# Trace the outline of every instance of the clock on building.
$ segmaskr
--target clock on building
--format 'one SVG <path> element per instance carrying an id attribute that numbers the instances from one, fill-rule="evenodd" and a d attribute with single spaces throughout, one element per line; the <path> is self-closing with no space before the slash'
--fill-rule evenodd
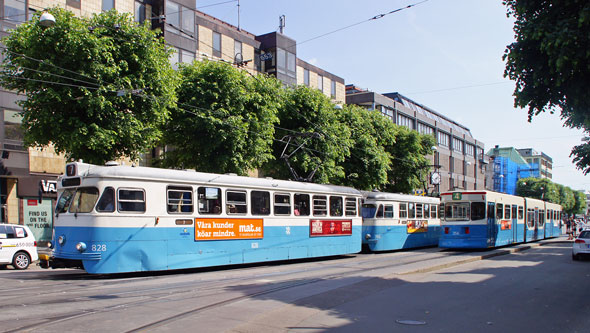
<path id="1" fill-rule="evenodd" d="M 431 175 L 431 184 L 435 185 L 439 185 L 440 183 L 441 178 L 440 173 L 436 172 L 433 172 Z"/>

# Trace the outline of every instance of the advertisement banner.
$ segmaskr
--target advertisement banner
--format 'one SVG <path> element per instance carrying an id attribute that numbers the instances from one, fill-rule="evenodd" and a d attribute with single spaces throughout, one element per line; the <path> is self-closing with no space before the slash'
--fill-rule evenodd
<path id="1" fill-rule="evenodd" d="M 195 241 L 214 240 L 248 239 L 259 239 L 263 238 L 263 219 L 246 219 L 224 218 L 195 218 Z"/>
<path id="2" fill-rule="evenodd" d="M 24 224 L 30 228 L 37 241 L 50 241 L 52 236 L 53 221 L 52 218 L 52 211 L 53 201 L 49 199 L 42 200 L 42 204 L 35 199 L 25 199 L 23 202 L 23 212 Z"/>
<path id="3" fill-rule="evenodd" d="M 310 237 L 323 236 L 337 236 L 352 235 L 352 220 L 310 220 Z"/>
<path id="4" fill-rule="evenodd" d="M 407 233 L 423 233 L 427 232 L 428 228 L 428 221 L 424 220 L 422 221 L 408 221 L 407 224 Z"/>

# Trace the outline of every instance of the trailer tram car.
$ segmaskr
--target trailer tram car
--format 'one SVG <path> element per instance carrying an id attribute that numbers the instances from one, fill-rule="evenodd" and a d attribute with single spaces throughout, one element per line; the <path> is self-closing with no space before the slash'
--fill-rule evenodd
<path id="1" fill-rule="evenodd" d="M 534 241 L 559 235 L 559 221 L 562 209 L 560 205 L 545 202 L 541 200 L 488 191 L 456 191 L 441 194 L 441 210 L 445 210 L 441 217 L 441 234 L 439 246 L 443 248 L 490 248 L 518 243 Z"/>
<path id="2" fill-rule="evenodd" d="M 368 192 L 366 196 L 362 207 L 363 221 L 362 233 L 364 244 L 368 245 L 371 251 L 385 251 L 438 245 L 440 234 L 440 220 L 437 215 L 440 199 L 436 198 L 400 194 L 376 192 Z"/>
<path id="3" fill-rule="evenodd" d="M 81 163 L 66 164 L 66 173 L 58 179 L 58 202 L 56 206 L 52 255 L 42 257 L 42 267 L 82 267 L 89 273 L 97 274 L 178 269 L 350 254 L 361 251 L 361 222 L 360 209 L 361 193 L 354 188 L 268 179 L 130 166 L 98 166 Z"/>

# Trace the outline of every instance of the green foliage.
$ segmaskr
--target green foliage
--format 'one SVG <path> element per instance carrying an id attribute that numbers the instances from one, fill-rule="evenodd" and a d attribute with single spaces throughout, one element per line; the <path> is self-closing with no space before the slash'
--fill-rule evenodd
<path id="1" fill-rule="evenodd" d="M 19 104 L 23 109 L 24 144 L 28 146 L 44 146 L 52 143 L 58 152 L 66 153 L 67 157 L 99 164 L 122 157 L 136 158 L 138 154 L 153 146 L 161 137 L 160 127 L 166 120 L 169 106 L 175 101 L 174 87 L 175 75 L 168 62 L 168 53 L 163 40 L 157 38 L 157 33 L 144 26 L 138 26 L 129 14 L 119 14 L 113 10 L 88 19 L 75 17 L 71 12 L 56 7 L 48 11 L 55 16 L 56 24 L 51 27 L 43 27 L 38 23 L 40 13 L 35 14 L 31 20 L 21 25 L 2 41 L 5 46 L 1 84 L 26 96 Z M 117 97 L 117 90 L 127 92 Z M 156 96 L 151 98 L 143 95 Z"/>
<path id="2" fill-rule="evenodd" d="M 392 146 L 395 142 L 395 125 L 389 120 L 382 116 L 379 112 L 369 111 L 364 108 L 353 105 L 345 105 L 342 110 L 337 112 L 340 121 L 350 128 L 350 133 L 353 144 L 350 151 L 350 155 L 340 165 L 343 167 L 345 176 L 336 183 L 353 187 L 363 190 L 370 190 L 383 187 L 388 181 L 387 177 L 392 163 L 389 153 L 385 150 L 385 146 Z"/>
<path id="3" fill-rule="evenodd" d="M 382 189 L 389 192 L 410 193 L 415 189 L 426 188 L 425 183 L 431 168 L 431 161 L 425 157 L 433 153 L 432 148 L 435 144 L 435 138 L 431 135 L 423 135 L 415 131 L 402 126 L 395 126 L 395 140 L 394 144 L 387 144 L 385 148 L 392 158 L 392 167 L 388 172 L 388 184 Z"/>
<path id="4" fill-rule="evenodd" d="M 516 195 L 539 199 L 559 204 L 562 206 L 564 212 L 571 214 L 583 213 L 586 205 L 586 197 L 584 193 L 579 191 L 575 191 L 568 187 L 558 184 L 553 183 L 548 179 L 532 178 L 519 179 L 517 183 Z"/>
<path id="5" fill-rule="evenodd" d="M 280 82 L 272 77 L 260 76 L 254 77 L 225 63 L 209 61 L 180 66 L 181 82 L 178 92 L 179 106 L 172 113 L 170 120 L 167 124 L 164 142 L 168 145 L 172 145 L 175 149 L 166 153 L 162 162 L 163 166 L 189 168 L 206 172 L 247 174 L 251 170 L 255 169 L 273 158 L 271 149 L 274 133 L 274 125 L 278 122 L 277 113 L 282 104 L 282 91 Z"/>
<path id="6" fill-rule="evenodd" d="M 273 154 L 277 159 L 266 164 L 263 169 L 265 174 L 279 179 L 294 179 L 284 161 L 280 158 L 284 150 L 286 154 L 294 153 L 288 161 L 300 177 L 306 178 L 317 169 L 312 182 L 321 183 L 335 183 L 346 177 L 344 168 L 342 164 L 347 156 L 350 156 L 350 150 L 353 145 L 350 128 L 340 121 L 332 103 L 325 95 L 318 90 L 303 86 L 285 88 L 285 106 L 279 111 L 280 127 L 275 136 L 276 140 L 273 145 Z M 286 135 L 295 135 L 287 146 Z M 304 143 L 304 147 L 295 152 L 300 143 Z"/>
<path id="7" fill-rule="evenodd" d="M 545 111 L 553 112 L 560 110 L 560 115 L 567 127 L 583 129 L 587 134 L 590 130 L 590 99 L 588 99 L 588 84 L 590 80 L 590 2 L 581 0 L 555 0 L 547 1 L 525 0 L 504 0 L 503 2 L 508 8 L 508 16 L 512 16 L 516 19 L 514 27 L 516 41 L 507 47 L 504 56 L 506 63 L 505 75 L 516 82 L 515 95 L 515 106 L 523 108 L 528 107 L 529 122 L 536 115 Z M 585 175 L 590 172 L 590 144 L 587 142 L 574 148 L 571 153 L 578 168 L 584 170 Z"/>

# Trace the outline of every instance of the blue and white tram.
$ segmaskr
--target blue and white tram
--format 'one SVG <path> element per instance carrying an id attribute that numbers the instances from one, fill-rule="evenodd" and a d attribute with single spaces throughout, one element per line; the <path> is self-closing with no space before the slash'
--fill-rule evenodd
<path id="1" fill-rule="evenodd" d="M 363 220 L 362 234 L 364 244 L 368 245 L 371 251 L 385 251 L 438 245 L 440 234 L 440 220 L 437 215 L 440 202 L 438 198 L 379 192 L 367 192 L 362 208 Z"/>
<path id="2" fill-rule="evenodd" d="M 164 169 L 124 166 L 98 166 L 81 163 L 66 164 L 66 174 L 58 178 L 58 191 L 52 255 L 42 259 L 42 267 L 83 267 L 87 272 L 96 274 L 177 269 L 358 253 L 361 249 L 360 191 L 347 187 Z"/>
<path id="3" fill-rule="evenodd" d="M 541 200 L 488 191 L 456 191 L 441 194 L 441 206 L 445 213 L 440 215 L 442 228 L 439 246 L 445 248 L 488 248 L 538 240 L 559 235 L 559 231 L 554 231 L 554 226 L 558 224 L 557 218 L 561 215 L 561 205 L 547 203 Z M 552 212 L 546 214 L 547 209 Z"/>

